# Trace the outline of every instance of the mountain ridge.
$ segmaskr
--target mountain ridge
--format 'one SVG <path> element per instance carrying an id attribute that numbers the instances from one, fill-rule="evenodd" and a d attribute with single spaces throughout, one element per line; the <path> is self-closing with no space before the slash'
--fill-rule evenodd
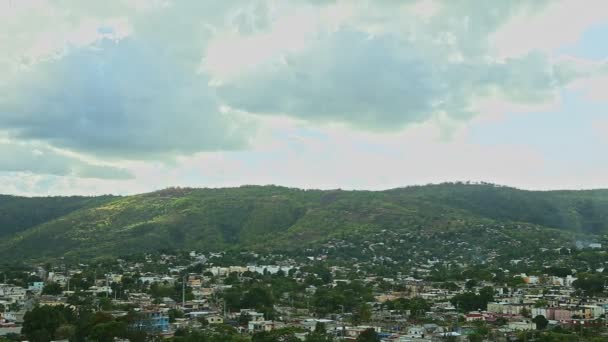
<path id="1" fill-rule="evenodd" d="M 308 190 L 275 186 L 244 186 L 232 188 L 170 188 L 149 193 L 129 196 L 89 197 L 88 201 L 80 200 L 71 209 L 44 217 L 34 225 L 22 224 L 19 230 L 6 234 L 0 243 L 0 257 L 11 259 L 40 259 L 58 257 L 88 258 L 102 256 L 113 256 L 164 249 L 180 249 L 217 250 L 235 248 L 267 250 L 300 248 L 311 245 L 317 245 L 337 236 L 343 237 L 372 235 L 384 229 L 401 232 L 426 232 L 465 231 L 480 224 L 487 224 L 497 227 L 519 222 L 531 230 L 540 229 L 549 234 L 557 230 L 571 235 L 588 234 L 598 236 L 608 233 L 608 190 L 576 190 L 531 191 L 487 184 L 444 183 L 435 185 L 413 186 L 380 191 L 358 190 Z M 0 218 L 5 210 L 0 199 Z M 0 232 L 4 230 L 0 219 Z"/>

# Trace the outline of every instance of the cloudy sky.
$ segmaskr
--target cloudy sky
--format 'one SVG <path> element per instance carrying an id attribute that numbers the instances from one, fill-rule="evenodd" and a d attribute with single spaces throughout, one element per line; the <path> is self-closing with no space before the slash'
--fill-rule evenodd
<path id="1" fill-rule="evenodd" d="M 96 1 L 66 0 L 0 0 L 0 193 L 31 195 L 138 193 L 173 186 L 219 187 L 247 184 L 273 184 L 311 188 L 378 189 L 455 180 L 486 181 L 529 189 L 608 188 L 608 2 L 604 0 L 526 0 L 494 1 L 470 0 L 301 0 L 279 1 L 118 0 Z"/>

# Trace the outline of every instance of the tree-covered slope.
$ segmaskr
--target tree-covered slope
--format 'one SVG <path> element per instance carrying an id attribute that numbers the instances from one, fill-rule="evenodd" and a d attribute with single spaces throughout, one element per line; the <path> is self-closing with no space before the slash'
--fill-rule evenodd
<path id="1" fill-rule="evenodd" d="M 185 248 L 213 249 L 226 247 L 245 242 L 262 241 L 262 236 L 287 229 L 304 214 L 308 199 L 315 193 L 275 187 L 244 187 L 235 189 L 169 189 L 152 193 L 115 199 L 101 205 L 77 211 L 19 233 L 0 243 L 0 256 L 36 258 L 61 255 L 77 255 L 88 256 L 125 254 L 151 250 Z"/>
<path id="2" fill-rule="evenodd" d="M 398 197 L 410 195 L 424 200 L 447 205 L 451 207 L 463 209 L 475 214 L 501 221 L 511 221 L 528 222 L 550 227 L 563 229 L 575 232 L 599 234 L 608 232 L 608 190 L 570 191 L 525 191 L 512 188 L 496 186 L 489 184 L 441 184 L 425 186 L 404 188 L 389 191 Z"/>
<path id="3" fill-rule="evenodd" d="M 445 232 L 466 232 L 481 225 L 498 229 L 512 223 L 522 224 L 510 238 L 519 239 L 526 236 L 526 231 L 534 232 L 530 237 L 537 237 L 539 229 L 556 236 L 551 227 L 574 233 L 593 233 L 602 234 L 608 232 L 608 191 L 574 192 L 532 192 L 487 185 L 443 184 L 381 191 L 302 190 L 273 186 L 250 186 L 222 189 L 169 189 L 152 193 L 126 197 L 89 199 L 100 201 L 94 205 L 88 204 L 67 213 L 58 212 L 47 221 L 12 234 L 0 242 L 0 258 L 31 258 L 118 255 L 163 249 L 219 250 L 224 248 L 285 249 L 300 248 L 337 237 L 364 239 L 384 230 L 440 236 Z"/>
<path id="4" fill-rule="evenodd" d="M 89 197 L 81 197 L 77 196 L 67 197 L 34 197 L 34 198 L 0 195 L 0 239 L 34 226 L 41 224 L 83 208 L 96 206 L 115 198 L 111 196 Z"/>

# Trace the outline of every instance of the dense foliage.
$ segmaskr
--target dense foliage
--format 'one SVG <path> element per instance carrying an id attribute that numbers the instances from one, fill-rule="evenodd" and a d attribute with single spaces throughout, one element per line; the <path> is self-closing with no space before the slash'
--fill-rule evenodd
<path id="1" fill-rule="evenodd" d="M 119 318 L 115 318 L 103 312 L 95 312 L 82 306 L 77 312 L 67 306 L 42 306 L 25 313 L 22 333 L 28 340 L 36 342 L 45 342 L 63 339 L 73 341 L 91 341 L 110 342 L 117 338 L 122 338 L 134 341 L 145 341 L 147 337 L 146 333 L 135 328 L 133 323 L 140 319 L 137 313 L 131 312 L 125 316 Z"/>
<path id="2" fill-rule="evenodd" d="M 434 239 L 453 240 L 455 235 L 468 234 L 471 241 L 483 245 L 511 240 L 524 241 L 533 236 L 545 236 L 572 242 L 576 233 L 608 233 L 608 191 L 572 191 L 532 192 L 485 184 L 443 184 L 381 191 L 336 191 L 303 190 L 272 186 L 247 186 L 225 189 L 169 189 L 152 193 L 121 198 L 36 198 L 0 197 L 0 234 L 6 235 L 0 243 L 0 256 L 6 259 L 64 257 L 68 258 L 110 256 L 165 249 L 176 250 L 225 250 L 231 248 L 244 248 L 262 250 L 287 250 L 317 245 L 331 239 L 365 239 L 385 230 L 406 234 L 417 233 L 413 238 L 424 239 L 424 234 L 435 234 Z M 425 241 L 411 241 L 419 244 Z"/>
<path id="3" fill-rule="evenodd" d="M 0 195 L 0 238 L 10 235 L 66 215 L 80 209 L 100 205 L 115 198 L 111 196 L 89 197 L 40 197 L 30 198 L 4 195 Z"/>

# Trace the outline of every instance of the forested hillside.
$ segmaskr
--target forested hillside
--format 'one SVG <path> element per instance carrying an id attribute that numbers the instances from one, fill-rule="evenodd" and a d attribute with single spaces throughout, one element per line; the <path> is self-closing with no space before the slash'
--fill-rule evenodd
<path id="1" fill-rule="evenodd" d="M 5 197 L 0 202 L 0 231 L 5 235 L 0 244 L 0 258 L 92 257 L 168 249 L 220 250 L 226 248 L 246 248 L 263 250 L 300 248 L 317 244 L 335 237 L 348 238 L 371 236 L 381 231 L 426 233 L 465 232 L 481 225 L 491 225 L 494 229 L 513 223 L 522 223 L 513 239 L 542 238 L 539 229 L 553 235 L 553 227 L 573 236 L 577 234 L 604 234 L 608 232 L 608 191 L 572 191 L 532 192 L 485 184 L 443 184 L 411 187 L 382 191 L 303 190 L 273 186 L 248 186 L 220 189 L 168 189 L 151 193 L 126 197 L 70 198 L 34 198 Z M 526 228 L 535 233 L 526 236 Z"/>
<path id="2" fill-rule="evenodd" d="M 36 197 L 32 198 L 4 195 L 0 195 L 0 238 L 10 235 L 68 214 L 79 209 L 96 206 L 116 198 L 115 196 L 83 197 L 76 196 L 68 197 Z"/>
<path id="3" fill-rule="evenodd" d="M 608 232 L 608 190 L 568 191 L 524 191 L 507 187 L 500 187 L 488 184 L 442 184 L 398 189 L 390 191 L 398 196 L 409 195 L 426 200 L 466 210 L 474 214 L 498 220 L 527 222 L 578 232 L 601 234 Z"/>

